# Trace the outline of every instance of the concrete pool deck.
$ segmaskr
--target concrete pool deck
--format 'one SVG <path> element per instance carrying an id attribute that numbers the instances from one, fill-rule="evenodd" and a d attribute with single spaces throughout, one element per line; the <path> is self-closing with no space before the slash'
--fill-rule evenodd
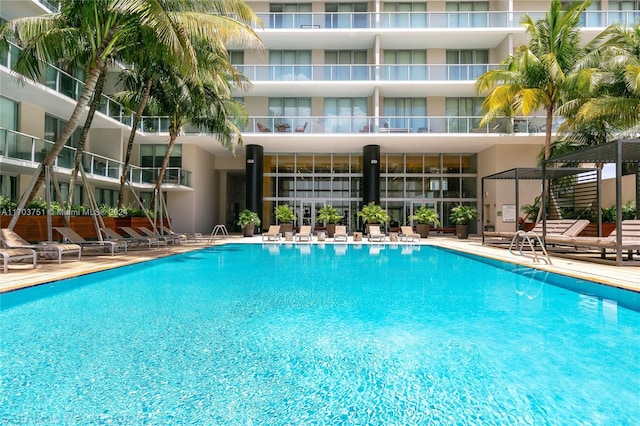
<path id="1" fill-rule="evenodd" d="M 10 263 L 8 274 L 0 274 L 0 293 L 119 267 L 213 246 L 213 244 L 198 243 L 148 250 L 132 250 L 125 254 L 107 255 L 84 255 L 81 261 L 74 260 L 71 256 L 60 264 L 54 261 L 39 261 L 35 270 L 28 263 Z M 433 245 L 534 268 L 640 292 L 640 267 L 627 266 L 619 267 L 591 262 L 567 259 L 551 255 L 552 265 L 547 265 L 543 262 L 534 263 L 531 258 L 512 255 L 504 248 L 483 246 L 479 238 L 464 240 L 446 236 L 434 236 L 420 240 L 420 245 Z M 263 239 L 259 236 L 244 238 L 239 235 L 230 235 L 226 240 L 216 240 L 215 245 L 231 243 L 248 243 L 261 244 Z M 402 245 L 408 243 L 370 243 L 366 241 L 355 243 L 350 240 L 347 244 L 397 244 Z M 311 244 L 306 242 L 264 242 L 265 244 Z M 331 239 L 325 244 L 334 244 Z M 312 244 L 319 244 L 316 240 Z"/>

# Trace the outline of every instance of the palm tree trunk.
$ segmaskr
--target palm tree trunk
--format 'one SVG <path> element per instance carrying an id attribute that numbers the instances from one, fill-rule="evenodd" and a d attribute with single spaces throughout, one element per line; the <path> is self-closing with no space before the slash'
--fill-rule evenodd
<path id="1" fill-rule="evenodd" d="M 67 204 L 66 208 L 69 209 L 73 202 L 73 195 L 79 169 L 81 163 L 86 141 L 95 113 L 99 106 L 106 78 L 106 67 L 101 70 L 101 71 L 97 81 L 92 100 L 89 109 L 87 117 L 81 133 L 79 142 L 75 152 L 74 165 L 71 173 L 69 185 L 69 190 L 67 198 Z"/>
<path id="2" fill-rule="evenodd" d="M 143 113 L 149 98 L 153 80 L 149 77 L 145 84 L 142 98 L 134 115 L 126 151 L 125 160 L 120 178 L 120 186 L 119 190 L 118 203 L 117 205 L 118 209 L 122 208 L 124 201 L 125 188 L 126 178 L 131 157 L 131 153 L 137 130 L 136 131 L 140 118 Z"/>
<path id="3" fill-rule="evenodd" d="M 553 119 L 553 115 L 554 109 L 552 105 L 547 108 L 546 120 L 545 143 L 545 155 L 544 160 L 548 160 L 551 154 L 551 141 L 552 131 Z"/>
<path id="4" fill-rule="evenodd" d="M 75 130 L 78 126 L 80 119 L 88 105 L 98 80 L 103 63 L 101 60 L 98 65 L 94 66 L 90 71 L 83 90 L 69 120 L 57 139 L 54 145 L 42 162 L 43 166 L 48 166 L 54 164 L 57 157 Z M 41 169 L 34 186 L 26 201 L 26 206 L 33 200 L 40 189 L 44 180 L 44 174 Z"/>
<path id="5" fill-rule="evenodd" d="M 155 205 L 156 195 L 160 193 L 162 183 L 172 150 L 175 144 L 178 134 L 178 130 L 171 125 L 170 136 L 170 140 L 160 169 L 158 173 L 155 189 L 151 199 L 150 208 L 153 209 Z"/>

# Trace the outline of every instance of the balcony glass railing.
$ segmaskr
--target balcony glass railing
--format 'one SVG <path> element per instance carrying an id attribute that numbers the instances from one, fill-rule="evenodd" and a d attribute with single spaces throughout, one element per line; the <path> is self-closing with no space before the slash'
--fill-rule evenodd
<path id="1" fill-rule="evenodd" d="M 55 13 L 59 12 L 60 8 L 60 3 L 59 1 L 51 0 L 37 0 L 37 1 L 50 11 Z"/>
<path id="2" fill-rule="evenodd" d="M 252 81 L 300 81 L 304 82 L 311 81 L 410 81 L 414 80 L 453 81 L 474 80 L 487 71 L 499 68 L 497 64 L 429 65 L 400 65 L 390 64 L 377 66 L 373 65 L 238 65 L 237 68 Z M 376 76 L 376 69 L 380 70 Z"/>
<path id="3" fill-rule="evenodd" d="M 54 143 L 15 131 L 0 128 L 0 157 L 39 163 L 43 161 Z M 88 152 L 83 152 L 83 166 L 87 174 L 93 177 L 107 178 L 118 181 L 124 166 L 122 162 Z M 129 181 L 133 184 L 154 184 L 157 180 L 159 168 L 148 168 L 130 165 L 128 171 Z M 174 184 L 191 187 L 191 172 L 180 168 L 170 167 L 166 169 L 163 183 Z M 72 170 L 76 149 L 65 145 L 53 165 L 57 167 Z"/>
<path id="4" fill-rule="evenodd" d="M 373 29 L 434 28 L 438 29 L 457 28 L 513 28 L 521 27 L 520 20 L 522 16 L 528 14 L 535 20 L 543 17 L 546 12 L 532 12 L 481 11 L 477 12 L 382 12 L 377 14 L 373 12 L 311 13 L 258 13 L 266 29 Z M 580 22 L 582 27 L 605 27 L 613 23 L 619 23 L 630 27 L 640 19 L 640 11 L 585 11 Z"/>
<path id="5" fill-rule="evenodd" d="M 50 64 L 44 64 L 45 68 L 40 83 L 59 93 L 77 101 L 81 94 L 85 83 L 78 79 Z M 119 103 L 105 94 L 102 94 L 99 110 L 102 113 L 121 123 L 126 124 L 131 122 L 131 114 L 127 114 L 125 108 Z M 0 51 L 0 65 L 12 69 L 17 59 L 20 48 L 13 43 L 9 43 L 9 49 Z"/>
<path id="6" fill-rule="evenodd" d="M 262 117 L 251 117 L 247 128 L 243 130 L 244 133 L 283 134 L 346 134 L 369 133 L 383 134 L 390 133 L 396 134 L 427 133 L 445 134 L 462 133 L 543 133 L 545 128 L 545 117 L 521 117 L 497 119 L 485 126 L 479 126 L 481 116 L 460 116 L 452 117 L 422 116 L 382 116 L 378 117 L 364 116 L 318 116 L 308 117 L 302 116 L 268 117 Z M 557 129 L 558 119 L 554 123 L 554 133 Z"/>

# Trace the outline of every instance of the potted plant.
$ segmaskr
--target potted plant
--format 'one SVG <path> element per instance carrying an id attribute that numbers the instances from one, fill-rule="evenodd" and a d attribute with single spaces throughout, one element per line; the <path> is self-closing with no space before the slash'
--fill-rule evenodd
<path id="1" fill-rule="evenodd" d="M 478 213 L 477 209 L 473 206 L 465 205 L 459 205 L 452 208 L 449 219 L 456 224 L 456 233 L 459 239 L 464 239 L 468 238 L 469 228 L 469 224 L 478 217 Z"/>
<path id="2" fill-rule="evenodd" d="M 439 217 L 435 210 L 426 206 L 422 206 L 415 211 L 413 215 L 410 215 L 408 219 L 411 221 L 417 221 L 416 229 L 417 233 L 423 238 L 427 238 L 429 234 L 430 223 L 437 226 L 440 225 Z"/>
<path id="3" fill-rule="evenodd" d="M 335 231 L 335 226 L 344 216 L 340 215 L 337 209 L 334 208 L 330 205 L 318 209 L 316 221 L 319 222 L 325 223 L 326 228 L 327 232 L 329 238 L 333 238 Z"/>
<path id="4" fill-rule="evenodd" d="M 292 208 L 288 204 L 284 204 L 276 206 L 275 210 L 275 214 L 277 221 L 280 226 L 280 230 L 283 236 L 285 232 L 292 232 L 292 223 L 296 218 Z"/>
<path id="5" fill-rule="evenodd" d="M 251 237 L 254 233 L 255 227 L 260 225 L 261 221 L 258 214 L 248 209 L 245 209 L 239 213 L 238 225 L 242 228 L 244 238 L 245 237 Z"/>
<path id="6" fill-rule="evenodd" d="M 363 221 L 367 226 L 366 232 L 368 233 L 368 225 L 373 224 L 385 224 L 389 222 L 390 218 L 386 210 L 379 205 L 378 205 L 373 202 L 371 202 L 363 207 L 358 213 L 358 217 L 361 217 Z"/>

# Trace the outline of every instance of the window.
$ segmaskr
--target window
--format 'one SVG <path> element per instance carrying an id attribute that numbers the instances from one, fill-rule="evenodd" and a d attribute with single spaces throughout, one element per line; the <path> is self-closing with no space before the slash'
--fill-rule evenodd
<path id="1" fill-rule="evenodd" d="M 269 27 L 274 28 L 300 28 L 311 27 L 313 23 L 311 11 L 312 11 L 310 3 L 304 4 L 275 3 L 270 5 L 270 12 L 273 13 Z"/>
<path id="2" fill-rule="evenodd" d="M 382 67 L 382 73 L 381 78 L 387 80 L 427 80 L 427 54 L 425 50 L 385 50 L 383 54 L 383 58 L 385 66 Z"/>
<path id="3" fill-rule="evenodd" d="M 446 8 L 447 12 L 454 12 L 449 14 L 449 26 L 453 28 L 465 28 L 486 27 L 488 24 L 488 15 L 485 13 L 478 13 L 489 11 L 489 3 L 480 1 L 476 2 L 446 2 Z"/>
<path id="4" fill-rule="evenodd" d="M 10 175 L 0 174 L 0 195 L 8 198 L 11 200 L 18 200 L 18 177 Z"/>
<path id="5" fill-rule="evenodd" d="M 447 133 L 468 133 L 472 128 L 477 128 L 480 120 L 483 98 L 446 98 Z"/>
<path id="6" fill-rule="evenodd" d="M 367 3 L 325 3 L 325 12 L 327 12 L 325 18 L 325 26 L 328 28 L 368 28 Z"/>
<path id="7" fill-rule="evenodd" d="M 66 121 L 56 118 L 47 114 L 45 116 L 45 122 L 44 139 L 52 142 L 56 142 L 60 134 L 67 123 Z M 75 157 L 75 150 L 64 148 L 63 149 L 58 156 L 58 166 L 68 168 L 72 168 L 73 161 Z M 76 148 L 79 144 L 82 128 L 78 126 L 67 142 L 65 146 Z"/>
<path id="8" fill-rule="evenodd" d="M 383 13 L 381 19 L 383 28 L 426 28 L 426 2 L 414 3 L 387 3 L 385 2 L 383 6 Z"/>
<path id="9" fill-rule="evenodd" d="M 346 81 L 359 80 L 369 80 L 369 75 L 367 61 L 367 52 L 363 50 L 359 51 L 325 51 L 325 65 L 336 65 L 325 67 L 325 80 L 329 80 L 333 81 L 338 80 Z"/>
<path id="10" fill-rule="evenodd" d="M 640 1 L 616 1 L 610 0 L 609 3 L 608 24 L 618 22 L 624 25 L 628 25 L 630 26 L 637 22 L 640 18 Z"/>
<path id="11" fill-rule="evenodd" d="M 143 182 L 155 182 L 158 174 L 158 170 L 161 166 L 168 147 L 167 145 L 155 145 L 143 144 L 140 148 L 140 166 L 148 169 L 143 171 Z M 181 161 L 182 151 L 182 145 L 176 144 L 173 148 L 168 161 L 167 169 L 165 172 L 165 182 L 178 182 L 179 168 L 183 167 Z"/>
<path id="12" fill-rule="evenodd" d="M 382 123 L 388 124 L 390 128 L 401 129 L 411 129 L 412 132 L 417 132 L 419 128 L 426 127 L 426 98 L 384 98 L 383 103 L 383 112 Z"/>
<path id="13" fill-rule="evenodd" d="M 588 27 L 601 27 L 601 17 L 599 12 L 601 8 L 600 6 L 600 2 L 594 0 L 585 10 L 581 16 L 579 22 L 579 26 Z M 573 5 L 582 3 L 582 1 L 561 1 L 563 8 L 567 8 Z"/>
<path id="14" fill-rule="evenodd" d="M 269 52 L 269 63 L 272 69 L 271 76 L 271 80 L 284 81 L 293 81 L 298 80 L 307 81 L 312 79 L 311 70 L 311 51 L 276 51 Z"/>
<path id="15" fill-rule="evenodd" d="M 311 113 L 311 98 L 269 98 L 269 116 L 273 117 L 272 121 L 275 128 L 284 128 L 278 125 L 286 125 L 289 130 L 305 125 L 303 124 L 310 121 Z"/>
<path id="16" fill-rule="evenodd" d="M 487 71 L 488 71 L 489 55 L 489 50 L 447 50 L 446 55 L 447 67 L 448 71 L 447 80 L 474 80 Z M 450 66 L 452 65 L 460 65 L 458 66 Z"/>
<path id="17" fill-rule="evenodd" d="M 325 98 L 325 116 L 327 116 L 325 124 L 325 133 L 357 133 L 357 131 L 367 125 L 367 102 L 366 98 Z"/>

